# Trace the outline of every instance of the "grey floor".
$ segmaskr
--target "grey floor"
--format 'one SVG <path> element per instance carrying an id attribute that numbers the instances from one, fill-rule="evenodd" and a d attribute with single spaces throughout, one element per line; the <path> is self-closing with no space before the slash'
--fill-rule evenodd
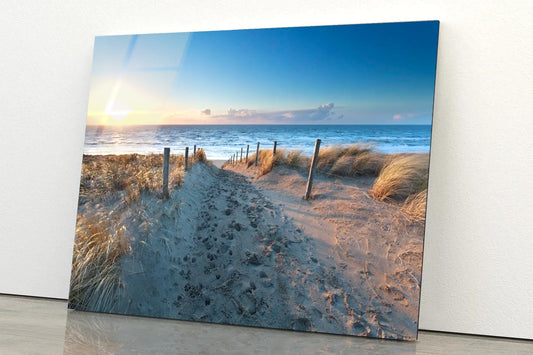
<path id="1" fill-rule="evenodd" d="M 420 331 L 418 342 L 403 342 L 275 330 L 148 318 L 91 313 L 67 310 L 66 301 L 4 295 L 0 295 L 0 354 L 121 354 L 219 354 L 223 353 L 234 354 L 395 354 L 533 354 L 533 341 L 517 340 Z"/>

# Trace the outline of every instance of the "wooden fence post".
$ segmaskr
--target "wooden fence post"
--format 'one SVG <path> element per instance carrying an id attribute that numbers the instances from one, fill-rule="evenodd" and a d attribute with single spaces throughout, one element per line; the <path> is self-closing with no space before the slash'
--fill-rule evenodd
<path id="1" fill-rule="evenodd" d="M 242 162 L 243 156 L 243 149 L 241 146 L 240 151 L 240 162 Z"/>
<path id="2" fill-rule="evenodd" d="M 257 142 L 256 156 L 255 159 L 255 166 L 257 166 L 258 162 L 259 151 L 260 143 L 261 142 Z"/>
<path id="3" fill-rule="evenodd" d="M 169 162 L 170 148 L 164 148 L 163 172 L 163 197 L 168 199 L 169 195 L 168 186 L 169 166 Z"/>
<path id="4" fill-rule="evenodd" d="M 196 150 L 197 147 L 195 143 L 193 150 L 193 155 L 196 155 L 197 149 Z"/>
<path id="5" fill-rule="evenodd" d="M 273 155 L 275 155 L 276 154 L 277 142 L 278 141 L 274 141 L 273 150 Z"/>
<path id="6" fill-rule="evenodd" d="M 185 150 L 185 171 L 188 171 L 188 159 L 189 147 L 186 147 Z"/>
<path id="7" fill-rule="evenodd" d="M 247 146 L 246 152 L 246 156 L 245 160 L 246 164 L 248 162 L 249 148 L 249 143 Z"/>
<path id="8" fill-rule="evenodd" d="M 317 163 L 320 146 L 321 141 L 322 140 L 318 139 L 316 141 L 313 155 L 310 168 L 308 180 L 305 194 L 304 199 L 307 200 L 309 199 L 312 187 L 313 179 L 314 175 L 314 171 Z"/>

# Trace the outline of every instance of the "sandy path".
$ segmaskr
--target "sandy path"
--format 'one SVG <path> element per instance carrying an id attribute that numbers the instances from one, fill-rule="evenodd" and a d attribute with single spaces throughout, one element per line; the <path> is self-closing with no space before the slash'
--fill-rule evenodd
<path id="1" fill-rule="evenodd" d="M 361 245 L 362 241 L 342 240 L 342 226 L 331 216 L 324 218 L 325 213 L 336 213 L 332 206 L 303 203 L 292 185 L 302 183 L 292 176 L 283 183 L 267 180 L 255 181 L 238 173 L 203 164 L 195 164 L 179 189 L 172 191 L 169 199 L 164 201 L 151 196 L 143 196 L 138 203 L 122 215 L 122 223 L 134 238 L 130 242 L 132 251 L 120 261 L 120 286 L 111 312 L 128 314 L 278 328 L 383 337 L 399 334 L 412 338 L 414 334 L 410 314 L 398 312 L 395 302 L 380 295 L 387 291 L 376 289 L 388 282 L 383 272 L 375 270 L 377 261 L 369 255 L 380 250 L 367 240 L 368 245 Z"/>
<path id="2" fill-rule="evenodd" d="M 399 212 L 399 205 L 378 201 L 367 193 L 373 182 L 372 178 L 345 179 L 317 176 L 313 190 L 314 200 L 307 202 L 302 199 L 306 184 L 306 175 L 290 169 L 278 168 L 268 174 L 256 179 L 253 169 L 244 169 L 238 166 L 229 166 L 247 176 L 271 200 L 277 202 L 281 212 L 289 216 L 296 227 L 302 229 L 316 247 L 314 253 L 326 270 L 335 270 L 336 277 L 343 281 L 343 286 L 334 291 L 339 299 L 344 299 L 345 311 L 358 310 L 365 328 L 361 333 L 381 337 L 393 337 L 396 333 L 412 339 L 416 337 L 423 241 L 423 225 L 411 222 Z"/>
<path id="3" fill-rule="evenodd" d="M 370 331 L 358 321 L 359 316 L 335 304 L 342 282 L 317 259 L 314 245 L 300 229 L 255 187 L 241 175 L 196 163 L 180 190 L 172 192 L 170 200 L 164 201 L 144 200 L 136 210 L 154 217 L 154 223 L 150 224 L 129 216 L 124 223 L 144 236 L 132 241 L 132 252 L 123 258 L 121 264 L 121 286 L 112 312 L 279 328 L 353 334 Z"/>

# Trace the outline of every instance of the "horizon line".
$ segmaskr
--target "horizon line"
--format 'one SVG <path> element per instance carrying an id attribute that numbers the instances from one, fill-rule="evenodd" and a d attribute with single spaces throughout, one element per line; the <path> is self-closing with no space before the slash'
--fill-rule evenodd
<path id="1" fill-rule="evenodd" d="M 311 124 L 305 123 L 279 124 L 272 124 L 264 123 L 258 124 L 254 123 L 246 124 L 237 124 L 233 123 L 229 124 L 219 124 L 215 123 L 211 124 L 181 124 L 129 124 L 125 125 L 115 124 L 86 124 L 86 127 L 123 127 L 146 126 L 365 126 L 363 125 L 372 126 L 432 126 L 432 123 L 428 123 L 424 124 L 420 123 L 355 123 L 331 124 L 319 124 L 315 123 Z"/>

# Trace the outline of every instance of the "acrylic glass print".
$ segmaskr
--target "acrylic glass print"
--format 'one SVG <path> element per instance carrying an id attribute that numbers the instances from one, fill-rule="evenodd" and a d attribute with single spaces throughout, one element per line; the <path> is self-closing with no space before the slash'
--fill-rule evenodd
<path id="1" fill-rule="evenodd" d="M 406 340 L 416 340 L 417 331 L 438 32 L 438 21 L 97 37 L 95 43 L 70 290 L 69 307 L 79 310 Z"/>

